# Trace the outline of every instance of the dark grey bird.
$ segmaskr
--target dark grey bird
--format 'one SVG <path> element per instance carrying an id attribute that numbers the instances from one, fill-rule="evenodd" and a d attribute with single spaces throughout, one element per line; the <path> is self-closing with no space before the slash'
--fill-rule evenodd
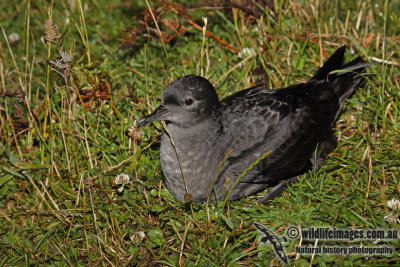
<path id="1" fill-rule="evenodd" d="M 161 137 L 160 157 L 162 169 L 166 179 L 166 185 L 171 194 L 181 201 L 190 199 L 195 202 L 202 202 L 228 199 L 233 200 L 252 195 L 263 190 L 269 186 L 276 185 L 259 202 L 272 199 L 281 193 L 289 183 L 293 182 L 302 175 L 319 169 L 325 156 L 337 145 L 332 129 L 345 101 L 360 84 L 365 67 L 371 65 L 359 57 L 343 66 L 344 55 L 346 47 L 340 47 L 307 82 L 276 90 L 264 90 L 262 85 L 240 91 L 220 101 L 212 84 L 203 77 L 191 75 L 180 77 L 164 88 L 162 95 L 162 105 L 155 109 L 153 113 L 139 120 L 139 127 L 158 120 L 166 121 L 166 129 Z"/>

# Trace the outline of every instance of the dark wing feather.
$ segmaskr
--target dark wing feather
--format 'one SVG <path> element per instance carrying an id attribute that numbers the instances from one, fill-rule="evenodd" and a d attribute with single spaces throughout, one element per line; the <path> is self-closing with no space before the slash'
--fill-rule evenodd
<path id="1" fill-rule="evenodd" d="M 221 102 L 226 124 L 224 128 L 230 144 L 226 146 L 233 150 L 227 160 L 229 164 L 222 168 L 220 173 L 233 178 L 238 176 L 249 166 L 266 152 L 271 151 L 269 155 L 255 166 L 242 178 L 240 182 L 261 183 L 267 183 L 287 178 L 295 175 L 309 167 L 309 161 L 318 142 L 326 136 L 332 124 L 338 108 L 338 98 L 326 81 L 310 81 L 305 83 L 278 90 L 263 90 L 259 87 L 242 91 L 225 99 Z"/>
<path id="2" fill-rule="evenodd" d="M 324 141 L 331 137 L 331 129 L 341 110 L 343 103 L 360 83 L 367 64 L 360 56 L 343 66 L 343 60 L 346 47 L 344 46 L 336 51 L 314 75 L 308 82 L 275 90 L 263 90 L 260 85 L 237 93 L 221 101 L 221 113 L 224 118 L 224 123 L 223 127 L 227 137 L 223 146 L 233 150 L 219 174 L 231 178 L 236 178 L 249 166 L 265 153 L 271 151 L 266 158 L 262 160 L 241 178 L 241 182 L 252 183 L 268 183 L 297 176 L 311 167 L 310 161 L 319 143 L 324 146 Z M 344 72 L 335 72 L 335 70 L 348 70 Z M 225 155 L 226 151 L 220 151 Z"/>
<path id="3" fill-rule="evenodd" d="M 326 80 L 330 72 L 337 70 L 341 68 L 343 63 L 346 46 L 342 46 L 333 53 L 320 69 L 318 69 L 311 79 L 318 80 Z"/>

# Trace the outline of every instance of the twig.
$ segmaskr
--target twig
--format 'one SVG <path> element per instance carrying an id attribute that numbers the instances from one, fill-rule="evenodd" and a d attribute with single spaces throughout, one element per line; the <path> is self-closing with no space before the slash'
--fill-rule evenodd
<path id="1" fill-rule="evenodd" d="M 69 265 L 69 266 L 73 266 L 72 264 L 60 248 L 57 244 L 56 242 L 52 241 L 53 245 L 63 257 Z"/>
<path id="2" fill-rule="evenodd" d="M 205 33 L 209 36 L 213 38 L 218 42 L 232 50 L 237 54 L 239 53 L 239 51 L 231 46 L 231 45 L 218 37 L 209 32 L 210 31 L 205 30 Z M 192 20 L 188 20 L 189 23 L 196 28 L 202 31 L 203 31 L 203 27 L 199 26 L 197 23 Z"/>
<path id="3" fill-rule="evenodd" d="M 155 17 L 151 8 L 147 0 L 145 0 L 146 3 L 150 13 L 152 17 L 158 31 L 160 35 L 161 40 L 164 50 L 165 53 L 167 58 L 168 58 L 168 54 L 165 46 L 164 39 L 162 35 L 159 27 Z"/>
<path id="4" fill-rule="evenodd" d="M 373 61 L 386 64 L 391 65 L 398 66 L 399 68 L 400 64 L 400 63 L 394 61 L 388 60 L 384 60 L 379 58 L 373 57 L 368 57 L 368 59 Z"/>
<path id="5" fill-rule="evenodd" d="M 179 265 L 180 267 L 183 266 L 183 251 L 184 247 L 187 234 L 190 227 L 191 227 L 192 222 L 190 219 L 189 223 L 185 229 L 182 242 L 181 247 L 179 259 Z"/>

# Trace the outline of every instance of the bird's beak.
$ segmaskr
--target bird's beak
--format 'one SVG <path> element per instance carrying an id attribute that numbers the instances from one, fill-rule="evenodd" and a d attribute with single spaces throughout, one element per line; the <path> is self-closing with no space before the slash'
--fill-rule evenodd
<path id="1" fill-rule="evenodd" d="M 169 109 L 165 106 L 163 105 L 161 105 L 155 109 L 154 112 L 144 117 L 139 121 L 138 126 L 139 128 L 146 125 L 147 124 L 154 121 L 161 120 L 167 115 L 171 114 L 170 113 Z"/>

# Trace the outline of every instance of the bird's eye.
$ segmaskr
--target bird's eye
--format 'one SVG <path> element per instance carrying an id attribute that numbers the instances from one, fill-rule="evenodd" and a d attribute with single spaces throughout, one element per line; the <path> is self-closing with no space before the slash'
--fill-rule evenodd
<path id="1" fill-rule="evenodd" d="M 189 98 L 185 100 L 185 105 L 189 106 L 190 105 L 193 103 L 193 99 Z"/>

